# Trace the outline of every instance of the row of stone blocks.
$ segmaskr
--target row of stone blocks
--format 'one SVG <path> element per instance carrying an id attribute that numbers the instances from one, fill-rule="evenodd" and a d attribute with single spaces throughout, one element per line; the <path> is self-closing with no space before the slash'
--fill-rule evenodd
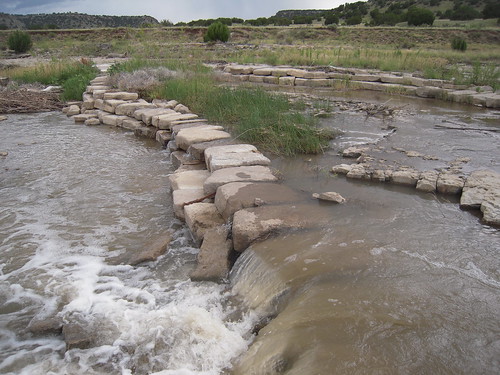
<path id="1" fill-rule="evenodd" d="M 313 71 L 288 67 L 277 67 L 254 65 L 244 65 L 228 64 L 220 75 L 221 80 L 229 81 L 273 84 L 285 86 L 297 86 L 319 88 L 337 87 L 343 85 L 353 89 L 380 91 L 429 98 L 441 99 L 459 103 L 471 104 L 491 108 L 500 108 L 500 94 L 495 92 L 490 86 L 471 87 L 463 85 L 456 85 L 449 81 L 416 77 L 410 74 L 399 75 L 355 69 L 330 68 L 326 71 Z"/>
<path id="2" fill-rule="evenodd" d="M 421 171 L 408 167 L 378 169 L 373 167 L 367 162 L 361 161 L 368 159 L 363 154 L 366 148 L 354 146 L 343 151 L 343 157 L 358 157 L 361 162 L 353 164 L 340 164 L 332 167 L 331 172 L 344 175 L 348 178 L 381 182 L 386 182 L 413 187 L 420 192 L 460 195 L 460 207 L 464 209 L 479 209 L 482 213 L 484 222 L 491 225 L 500 226 L 500 174 L 490 170 L 478 170 L 473 172 L 468 176 L 450 171 L 438 172 L 437 170 Z"/>
<path id="3" fill-rule="evenodd" d="M 320 213 L 314 206 L 296 203 L 304 200 L 303 195 L 279 183 L 278 179 L 270 168 L 270 160 L 257 150 L 255 146 L 236 142 L 221 126 L 213 125 L 193 114 L 184 106 L 174 101 L 154 101 L 150 103 L 138 98 L 135 93 L 115 92 L 105 85 L 106 77 L 97 77 L 86 90 L 81 108 L 66 108 L 67 115 L 72 115 L 76 122 L 82 122 L 88 125 L 105 124 L 135 131 L 139 135 L 155 138 L 171 151 L 170 158 L 176 170 L 169 178 L 172 192 L 174 212 L 178 218 L 186 221 L 195 242 L 200 248 L 197 267 L 190 276 L 194 280 L 221 281 L 227 279 L 230 268 L 230 255 L 232 251 L 242 252 L 253 242 L 279 229 L 310 227 L 327 223 L 330 219 L 326 212 Z M 150 259 L 146 252 L 145 257 L 135 257 L 139 259 Z"/>

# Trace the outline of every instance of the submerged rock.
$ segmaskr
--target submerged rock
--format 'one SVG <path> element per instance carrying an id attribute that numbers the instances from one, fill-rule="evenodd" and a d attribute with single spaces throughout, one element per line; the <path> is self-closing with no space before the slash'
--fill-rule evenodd
<path id="1" fill-rule="evenodd" d="M 330 212 L 322 210 L 318 206 L 300 204 L 302 205 L 298 205 L 264 206 L 240 210 L 234 214 L 232 232 L 234 249 L 239 252 L 242 252 L 256 240 L 266 238 L 272 234 L 282 230 L 301 229 L 312 228 L 327 225 L 331 220 Z"/>
<path id="2" fill-rule="evenodd" d="M 172 237 L 171 233 L 166 233 L 154 242 L 137 253 L 133 255 L 129 262 L 132 266 L 139 264 L 143 262 L 151 261 L 155 261 L 158 257 L 162 255 L 166 252 L 171 241 Z"/>
<path id="3" fill-rule="evenodd" d="M 226 221 L 231 219 L 234 213 L 242 209 L 256 206 L 271 205 L 300 201 L 301 197 L 299 193 L 284 185 L 272 183 L 234 182 L 218 187 L 215 199 L 215 205 L 222 216 Z"/>

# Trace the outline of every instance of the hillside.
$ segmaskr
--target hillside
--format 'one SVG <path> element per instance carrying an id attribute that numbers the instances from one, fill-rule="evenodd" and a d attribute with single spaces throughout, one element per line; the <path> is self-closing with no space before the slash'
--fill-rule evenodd
<path id="1" fill-rule="evenodd" d="M 13 15 L 0 13 L 0 25 L 5 25 L 3 28 L 14 29 L 83 29 L 109 27 L 139 27 L 150 24 L 155 25 L 160 23 L 156 19 L 150 16 L 119 16 L 93 15 L 69 12 L 67 13 L 38 14 L 18 15 Z"/>

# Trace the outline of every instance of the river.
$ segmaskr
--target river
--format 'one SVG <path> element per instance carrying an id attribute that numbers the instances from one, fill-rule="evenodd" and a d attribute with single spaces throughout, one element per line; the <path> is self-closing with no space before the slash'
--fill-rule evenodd
<path id="1" fill-rule="evenodd" d="M 93 128 L 77 125 L 59 113 L 9 116 L 1 125 L 0 151 L 9 151 L 8 156 L 0 159 L 0 374 L 166 374 L 492 374 L 500 372 L 500 235 L 498 229 L 482 224 L 476 214 L 460 210 L 455 197 L 418 194 L 412 188 L 350 180 L 329 174 L 328 167 L 342 161 L 336 152 L 347 144 L 374 141 L 388 149 L 397 145 L 436 155 L 438 160 L 410 159 L 416 166 L 443 166 L 456 157 L 471 157 L 464 170 L 480 166 L 498 170 L 498 137 L 486 132 L 441 133 L 432 124 L 468 118 L 466 122 L 486 126 L 497 114 L 445 105 L 435 108 L 424 102 L 411 115 L 391 120 L 398 130 L 388 138 L 387 121 L 348 111 L 323 121 L 323 126 L 339 128 L 345 133 L 332 142 L 332 149 L 322 156 L 272 160 L 286 184 L 303 192 L 305 200 L 331 212 L 331 226 L 307 232 L 293 232 L 254 245 L 237 260 L 229 285 L 189 282 L 188 273 L 193 269 L 197 253 L 184 225 L 172 217 L 167 175 L 172 172 L 167 152 L 151 142 L 110 127 Z M 61 334 L 36 334 L 29 331 L 30 322 L 54 319 L 70 326 L 75 323 L 93 333 L 91 348 L 67 350 Z M 170 251 L 155 261 L 135 267 L 126 264 L 127 257 L 168 232 L 174 235 Z M 310 193 L 334 190 L 348 199 L 341 207 L 309 200 Z M 401 162 L 402 154 L 394 151 L 389 157 Z"/>
<path id="2" fill-rule="evenodd" d="M 0 163 L 0 374 L 145 374 L 167 370 L 164 374 L 218 374 L 246 349 L 251 338 L 252 317 L 240 315 L 234 319 L 236 307 L 228 302 L 226 286 L 190 282 L 188 275 L 196 260 L 196 252 L 184 225 L 173 218 L 167 177 L 172 170 L 167 153 L 154 142 L 136 138 L 133 134 L 106 127 L 91 128 L 77 125 L 59 112 L 30 115 L 10 115 L 8 120 L 1 123 L 0 149 L 10 152 Z M 66 324 L 76 323 L 93 333 L 92 349 L 67 349 L 60 334 L 33 334 L 27 328 L 32 320 L 49 319 L 55 317 Z M 174 237 L 170 251 L 156 262 L 134 267 L 124 264 L 121 259 L 139 250 L 166 232 L 171 231 Z"/>

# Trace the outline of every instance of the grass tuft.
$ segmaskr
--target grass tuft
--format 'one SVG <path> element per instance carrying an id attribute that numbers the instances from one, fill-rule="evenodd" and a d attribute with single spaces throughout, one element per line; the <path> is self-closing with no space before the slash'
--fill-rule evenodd
<path id="1" fill-rule="evenodd" d="M 282 95 L 274 95 L 261 89 L 247 88 L 233 88 L 217 86 L 211 75 L 197 74 L 183 79 L 174 79 L 166 82 L 163 86 L 152 93 L 152 97 L 175 99 L 189 106 L 193 112 L 201 114 L 209 120 L 222 124 L 229 128 L 235 137 L 243 141 L 257 145 L 263 150 L 276 154 L 289 156 L 300 153 L 320 153 L 327 147 L 330 135 L 320 130 L 317 126 L 316 118 L 294 111 L 292 104 Z"/>

